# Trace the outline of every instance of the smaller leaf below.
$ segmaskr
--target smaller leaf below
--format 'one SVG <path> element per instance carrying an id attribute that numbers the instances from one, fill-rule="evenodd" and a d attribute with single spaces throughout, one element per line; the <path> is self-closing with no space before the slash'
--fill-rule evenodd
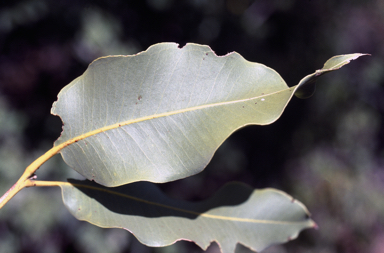
<path id="1" fill-rule="evenodd" d="M 114 188 L 108 188 L 89 181 L 69 180 L 69 183 L 61 183 L 64 204 L 77 219 L 87 221 L 95 225 L 106 228 L 123 228 L 134 234 L 144 245 L 157 247 L 170 245 L 179 240 L 188 240 L 193 241 L 202 248 L 206 249 L 212 241 L 217 241 L 223 253 L 233 253 L 238 242 L 256 251 L 260 251 L 272 244 L 282 243 L 295 238 L 302 229 L 316 227 L 315 223 L 309 218 L 309 212 L 302 204 L 283 192 L 274 189 L 254 190 L 248 186 L 241 183 L 229 183 L 221 189 L 210 199 L 197 203 L 174 200 L 166 196 L 152 183 L 140 182 Z"/>

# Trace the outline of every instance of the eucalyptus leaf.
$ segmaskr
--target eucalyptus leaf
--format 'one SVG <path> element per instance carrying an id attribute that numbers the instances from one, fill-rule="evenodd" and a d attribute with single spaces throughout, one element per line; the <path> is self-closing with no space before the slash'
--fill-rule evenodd
<path id="1" fill-rule="evenodd" d="M 69 180 L 69 183 L 61 183 L 64 204 L 77 219 L 87 221 L 95 225 L 105 228 L 123 228 L 134 234 L 140 242 L 146 245 L 157 247 L 170 245 L 179 240 L 193 241 L 205 250 L 213 240 L 218 243 L 223 253 L 233 253 L 238 242 L 256 251 L 260 251 L 273 244 L 282 243 L 295 238 L 302 229 L 316 227 L 315 223 L 309 218 L 309 213 L 302 204 L 283 192 L 274 189 L 254 190 L 250 187 L 241 183 L 229 183 L 222 188 L 211 198 L 201 202 L 194 203 L 172 199 L 163 194 L 154 184 L 147 182 L 138 182 L 114 188 L 108 188 L 89 181 Z"/>
<path id="2" fill-rule="evenodd" d="M 166 182 L 186 177 L 198 173 L 206 167 L 216 150 L 231 133 L 244 126 L 252 124 L 264 125 L 272 123 L 279 118 L 287 104 L 299 86 L 288 87 L 278 73 L 264 65 L 247 61 L 236 52 L 219 57 L 206 45 L 188 44 L 180 49 L 176 43 L 162 43 L 151 46 L 145 51 L 133 56 L 112 56 L 100 58 L 91 63 L 85 73 L 63 88 L 52 108 L 52 114 L 60 116 L 63 122 L 63 131 L 61 137 L 55 142 L 55 146 L 62 145 L 61 154 L 65 162 L 87 178 L 106 186 L 117 186 L 137 181 Z M 340 66 L 337 60 L 329 63 L 331 72 L 333 66 Z M 303 81 L 300 86 L 305 86 Z"/>

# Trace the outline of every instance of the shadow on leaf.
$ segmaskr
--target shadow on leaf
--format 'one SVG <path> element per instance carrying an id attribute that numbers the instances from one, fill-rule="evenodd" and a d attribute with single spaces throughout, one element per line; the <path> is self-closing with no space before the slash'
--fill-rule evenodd
<path id="1" fill-rule="evenodd" d="M 80 180 L 68 179 L 68 182 L 72 184 L 77 190 L 84 194 L 88 201 L 95 201 L 103 206 L 112 212 L 120 214 L 140 216 L 152 218 L 170 216 L 182 217 L 192 219 L 197 218 L 200 214 L 205 213 L 209 210 L 227 206 L 237 206 L 247 201 L 254 189 L 242 183 L 230 183 L 226 185 L 210 198 L 206 200 L 196 203 L 172 199 L 167 196 L 155 185 L 149 182 L 138 182 L 122 186 L 111 188 L 105 187 L 93 182 L 87 180 L 83 181 Z"/>

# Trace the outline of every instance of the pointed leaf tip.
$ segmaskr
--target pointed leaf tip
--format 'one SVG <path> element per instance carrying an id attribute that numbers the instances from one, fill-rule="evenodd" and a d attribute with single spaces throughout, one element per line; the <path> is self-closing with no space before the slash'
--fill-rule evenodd
<path id="1" fill-rule="evenodd" d="M 350 54 L 342 55 L 335 56 L 326 61 L 326 62 L 321 70 L 318 71 L 336 70 L 339 69 L 345 65 L 350 63 L 352 60 L 356 60 L 358 58 L 362 56 L 368 55 L 370 54 L 355 53 L 354 54 Z"/>
<path id="2" fill-rule="evenodd" d="M 316 89 L 316 82 L 318 78 L 322 75 L 339 69 L 345 65 L 358 58 L 362 56 L 369 55 L 371 54 L 353 53 L 355 54 L 351 54 L 341 55 L 335 56 L 326 61 L 322 69 L 316 70 L 316 72 L 312 74 L 308 75 L 302 79 L 296 87 L 295 96 L 299 98 L 304 99 L 311 97 L 314 93 Z"/>

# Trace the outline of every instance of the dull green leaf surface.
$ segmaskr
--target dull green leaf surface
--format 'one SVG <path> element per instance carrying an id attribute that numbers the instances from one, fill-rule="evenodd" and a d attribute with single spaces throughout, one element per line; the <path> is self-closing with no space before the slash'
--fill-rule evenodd
<path id="1" fill-rule="evenodd" d="M 51 110 L 52 114 L 60 116 L 63 122 L 63 131 L 61 137 L 55 142 L 55 146 L 72 142 L 60 151 L 65 162 L 87 178 L 106 186 L 116 186 L 137 181 L 167 182 L 196 174 L 204 169 L 221 143 L 233 132 L 239 128 L 251 124 L 263 125 L 272 123 L 279 118 L 298 86 L 288 87 L 278 73 L 264 65 L 247 61 L 237 53 L 231 53 L 221 57 L 217 56 L 208 46 L 189 44 L 180 49 L 176 43 L 160 43 L 152 46 L 145 51 L 133 56 L 113 56 L 100 58 L 94 61 L 82 75 L 61 90 Z"/>
<path id="2" fill-rule="evenodd" d="M 95 225 L 106 228 L 123 228 L 134 234 L 140 242 L 146 245 L 156 247 L 169 245 L 179 240 L 186 240 L 193 241 L 203 249 L 207 248 L 212 241 L 217 241 L 223 253 L 233 253 L 238 242 L 258 252 L 272 244 L 282 243 L 295 238 L 302 229 L 314 227 L 317 225 L 309 218 L 309 213 L 302 204 L 283 192 L 274 189 L 254 190 L 250 187 L 241 183 L 231 183 L 226 185 L 213 196 L 205 201 L 194 203 L 171 199 L 165 195 L 154 185 L 148 182 L 138 182 L 114 188 L 109 188 L 87 181 L 72 180 L 61 185 L 64 204 L 77 219 L 87 221 Z"/>

